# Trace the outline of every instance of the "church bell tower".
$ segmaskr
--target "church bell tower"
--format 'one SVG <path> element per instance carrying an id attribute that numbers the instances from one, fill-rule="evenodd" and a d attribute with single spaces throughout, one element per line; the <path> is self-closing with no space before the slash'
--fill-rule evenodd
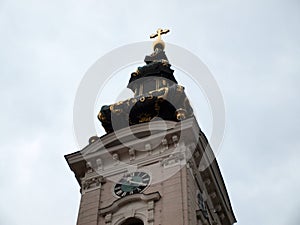
<path id="1" fill-rule="evenodd" d="M 67 155 L 65 157 L 70 168 L 74 173 L 80 187 L 81 197 L 77 225 L 230 225 L 236 222 L 223 179 L 216 160 L 207 139 L 201 130 L 193 114 L 193 110 L 185 93 L 184 87 L 177 83 L 165 52 L 165 44 L 161 37 L 170 31 L 166 29 L 160 29 L 149 37 L 155 39 L 153 45 L 153 53 L 145 57 L 145 64 L 132 73 L 127 87 L 133 91 L 133 97 L 114 104 L 102 106 L 98 118 L 107 133 L 101 137 L 94 136 L 89 139 L 89 144 L 81 150 Z"/>

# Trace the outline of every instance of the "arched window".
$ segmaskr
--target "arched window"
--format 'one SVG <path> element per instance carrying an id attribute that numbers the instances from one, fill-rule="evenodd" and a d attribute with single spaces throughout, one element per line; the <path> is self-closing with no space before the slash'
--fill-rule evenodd
<path id="1" fill-rule="evenodd" d="M 144 225 L 143 221 L 137 218 L 131 217 L 133 218 L 129 218 L 124 221 L 121 225 Z"/>

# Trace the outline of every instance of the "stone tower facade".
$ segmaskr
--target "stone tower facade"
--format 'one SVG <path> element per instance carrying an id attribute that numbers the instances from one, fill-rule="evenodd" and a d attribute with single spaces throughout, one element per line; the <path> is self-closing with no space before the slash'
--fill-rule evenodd
<path id="1" fill-rule="evenodd" d="M 161 39 L 161 35 L 169 31 L 160 29 L 151 37 L 157 37 L 153 47 L 155 51 L 144 59 L 146 65 L 138 68 L 136 72 L 132 73 L 128 86 L 134 93 L 134 97 L 111 105 L 102 107 L 98 117 L 107 133 L 101 137 L 91 137 L 87 146 L 79 151 L 65 156 L 65 157 L 81 188 L 81 199 L 78 217 L 77 225 L 200 225 L 229 225 L 236 222 L 223 179 L 214 155 L 205 136 L 198 125 L 187 97 L 182 86 L 178 85 L 164 50 L 164 43 Z"/>

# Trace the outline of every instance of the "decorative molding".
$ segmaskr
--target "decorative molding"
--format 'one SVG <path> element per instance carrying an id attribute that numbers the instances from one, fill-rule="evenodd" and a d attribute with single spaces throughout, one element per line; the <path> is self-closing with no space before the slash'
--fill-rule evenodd
<path id="1" fill-rule="evenodd" d="M 168 146 L 168 141 L 165 137 L 164 140 L 163 138 L 161 142 L 162 144 L 162 148 L 161 153 L 163 153 L 166 149 L 167 151 L 169 147 Z"/>
<path id="2" fill-rule="evenodd" d="M 161 165 L 165 168 L 171 167 L 177 165 L 179 165 L 181 161 L 181 160 L 185 159 L 184 153 L 180 152 L 176 152 L 176 153 L 171 154 L 168 158 L 164 159 L 161 161 Z"/>
<path id="3" fill-rule="evenodd" d="M 149 151 L 152 150 L 151 144 L 150 143 L 146 143 L 148 144 L 145 144 L 145 150 Z"/>
<path id="4" fill-rule="evenodd" d="M 225 219 L 225 216 L 223 212 L 221 215 L 220 213 L 220 219 L 223 220 Z"/>
<path id="5" fill-rule="evenodd" d="M 149 201 L 148 204 L 148 223 L 150 223 L 154 222 L 154 201 L 152 200 L 153 201 Z"/>
<path id="6" fill-rule="evenodd" d="M 97 170 L 103 170 L 103 165 L 101 157 L 100 159 L 99 157 L 96 161 L 97 166 Z"/>
<path id="7" fill-rule="evenodd" d="M 105 178 L 104 178 L 101 176 L 98 176 L 94 177 L 85 177 L 81 179 L 81 186 L 82 194 L 84 194 L 90 191 L 97 189 L 101 187 L 101 184 L 105 183 Z"/>
<path id="8" fill-rule="evenodd" d="M 216 192 L 213 192 L 208 195 L 213 199 L 217 197 L 217 196 Z"/>
<path id="9" fill-rule="evenodd" d="M 152 147 L 150 143 L 146 143 L 148 144 L 145 144 L 145 150 L 148 151 L 148 155 L 152 155 Z"/>
<path id="10" fill-rule="evenodd" d="M 106 225 L 110 225 L 112 221 L 112 214 L 110 213 L 106 215 L 105 218 L 105 223 Z"/>
<path id="11" fill-rule="evenodd" d="M 94 172 L 94 170 L 92 166 L 92 163 L 89 161 L 87 162 L 86 163 L 87 172 L 85 173 L 90 173 Z"/>
<path id="12" fill-rule="evenodd" d="M 143 193 L 131 195 L 119 199 L 115 201 L 109 206 L 99 209 L 99 215 L 104 216 L 105 216 L 109 213 L 113 213 L 115 212 L 121 207 L 129 203 L 135 202 L 138 201 L 142 201 L 146 202 L 153 201 L 158 201 L 161 197 L 159 193 L 160 192 L 152 192 L 154 193 L 147 194 L 143 194 Z"/>
<path id="13" fill-rule="evenodd" d="M 201 221 L 201 224 L 206 225 L 212 224 L 209 222 L 209 221 L 208 217 L 205 217 L 205 211 L 198 209 L 200 210 L 196 210 L 197 219 Z"/>
<path id="14" fill-rule="evenodd" d="M 211 184 L 211 180 L 208 178 L 205 180 L 204 181 L 205 185 L 208 186 Z"/>
<path id="15" fill-rule="evenodd" d="M 219 204 L 215 206 L 215 210 L 216 212 L 220 212 L 222 209 L 221 205 Z"/>
<path id="16" fill-rule="evenodd" d="M 130 161 L 136 160 L 135 159 L 135 150 L 132 148 L 130 148 L 129 151 Z"/>
<path id="17" fill-rule="evenodd" d="M 120 160 L 119 162 L 119 155 L 116 153 L 115 152 L 112 156 L 112 157 L 114 161 L 114 165 L 115 165 L 119 164 Z"/>
<path id="18" fill-rule="evenodd" d="M 172 141 L 173 141 L 175 147 L 179 146 L 178 145 L 178 140 L 179 142 L 178 137 L 177 135 L 173 135 L 172 137 Z"/>

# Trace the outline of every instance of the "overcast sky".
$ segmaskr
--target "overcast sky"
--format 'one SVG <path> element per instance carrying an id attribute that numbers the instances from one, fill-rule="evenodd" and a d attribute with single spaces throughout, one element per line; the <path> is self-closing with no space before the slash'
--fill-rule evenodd
<path id="1" fill-rule="evenodd" d="M 0 225 L 75 225 L 80 198 L 78 185 L 63 156 L 78 150 L 73 131 L 73 105 L 77 88 L 84 74 L 96 60 L 113 49 L 129 43 L 148 40 L 148 36 L 159 27 L 171 29 L 171 33 L 164 37 L 166 41 L 190 50 L 206 64 L 216 79 L 224 97 L 226 112 L 226 132 L 221 150 L 217 157 L 231 200 L 236 217 L 239 225 L 280 225 L 284 224 L 295 225 L 300 224 L 299 210 L 300 206 L 299 192 L 300 188 L 300 119 L 299 92 L 300 78 L 300 0 L 230 0 L 142 1 L 62 0 L 58 1 L 16 0 L 0 0 L 0 102 L 1 106 L 0 127 L 0 179 Z M 209 119 L 205 113 L 197 111 L 199 123 L 209 132 Z M 182 81 L 187 90 L 192 87 Z"/>

